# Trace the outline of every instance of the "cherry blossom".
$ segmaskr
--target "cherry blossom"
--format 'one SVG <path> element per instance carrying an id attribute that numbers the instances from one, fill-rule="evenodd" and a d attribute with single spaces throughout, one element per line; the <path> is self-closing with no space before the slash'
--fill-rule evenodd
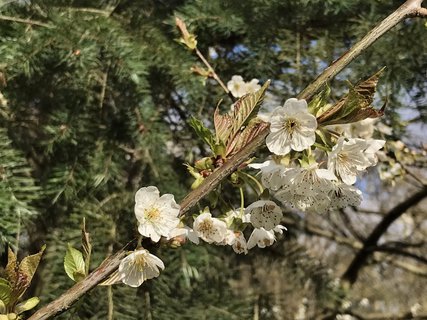
<path id="1" fill-rule="evenodd" d="M 283 107 L 279 107 L 274 110 L 270 118 L 270 134 L 267 136 L 266 141 L 267 146 L 270 151 L 277 155 L 287 155 L 291 150 L 299 151 L 303 151 L 315 143 L 315 131 L 317 127 L 316 117 L 308 112 L 307 103 L 305 100 L 298 100 L 295 98 L 291 98 L 286 101 Z"/>
<path id="2" fill-rule="evenodd" d="M 178 226 L 179 222 L 178 215 L 181 207 L 176 203 L 172 194 L 165 194 L 160 197 L 159 190 L 153 186 L 145 187 L 138 190 L 135 196 L 135 214 L 138 221 L 138 230 L 140 234 L 146 237 L 150 237 L 154 242 L 158 242 L 161 236 L 167 237 L 172 230 Z"/>
<path id="3" fill-rule="evenodd" d="M 150 254 L 148 250 L 143 249 L 139 249 L 130 254 L 121 261 L 118 272 L 120 280 L 127 285 L 134 287 L 138 287 L 145 281 L 152 278 L 158 277 L 160 273 L 160 269 L 165 269 L 163 262 L 159 258 L 152 254 Z"/>

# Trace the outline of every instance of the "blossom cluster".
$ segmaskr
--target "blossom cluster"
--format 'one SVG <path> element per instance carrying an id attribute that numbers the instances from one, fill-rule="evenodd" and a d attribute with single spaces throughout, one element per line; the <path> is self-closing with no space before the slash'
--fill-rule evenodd
<path id="1" fill-rule="evenodd" d="M 293 208 L 308 212 L 324 213 L 331 209 L 339 209 L 348 206 L 358 206 L 362 199 L 362 193 L 354 186 L 358 175 L 378 162 L 376 152 L 384 146 L 385 140 L 354 138 L 348 136 L 335 134 L 334 145 L 316 149 L 316 136 L 318 132 L 318 124 L 315 116 L 310 113 L 306 101 L 293 98 L 286 101 L 283 107 L 277 107 L 269 116 L 270 132 L 266 139 L 266 144 L 269 150 L 274 154 L 273 159 L 260 164 L 253 164 L 249 166 L 261 170 L 261 180 L 265 188 L 269 189 L 276 199 Z"/>
<path id="2" fill-rule="evenodd" d="M 188 240 L 195 244 L 199 244 L 201 240 L 210 244 L 223 245 L 229 245 L 237 253 L 247 254 L 248 250 L 257 246 L 261 248 L 272 245 L 276 240 L 276 234 L 282 234 L 286 228 L 280 224 L 283 214 L 279 206 L 274 201 L 262 200 L 256 201 L 244 210 L 231 211 L 221 218 L 214 217 L 207 209 L 195 218 L 192 224 L 192 228 L 185 226 L 178 216 L 180 208 L 171 194 L 160 195 L 159 190 L 153 186 L 140 188 L 135 197 L 135 214 L 138 221 L 138 230 L 141 235 L 157 242 L 163 237 L 167 240 L 175 239 Z M 135 287 L 139 286 L 146 280 L 156 277 L 160 274 L 160 269 L 164 269 L 164 264 L 159 258 L 150 253 L 146 249 L 140 248 L 135 251 L 122 260 L 119 269 L 119 279 L 127 285 Z M 247 241 L 243 232 L 249 228 L 253 229 Z"/>
<path id="3" fill-rule="evenodd" d="M 259 164 L 250 164 L 249 167 L 260 170 L 262 187 L 269 189 L 269 195 L 286 206 L 307 212 L 325 213 L 330 210 L 359 205 L 362 199 L 362 193 L 355 185 L 358 176 L 378 161 L 376 154 L 384 145 L 386 141 L 372 139 L 372 122 L 368 119 L 355 124 L 330 127 L 320 125 L 314 111 L 309 108 L 306 101 L 292 98 L 286 101 L 284 105 L 276 108 L 268 117 L 270 124 L 270 132 L 266 139 L 266 145 L 272 153 L 271 159 Z M 135 195 L 135 213 L 138 224 L 138 231 L 142 236 L 158 243 L 162 237 L 167 241 L 183 242 L 187 240 L 197 245 L 202 241 L 210 244 L 231 246 L 236 253 L 245 254 L 256 246 L 262 248 L 272 245 L 276 240 L 277 236 L 287 229 L 282 225 L 283 215 L 282 209 L 274 200 L 258 200 L 248 206 L 214 216 L 207 208 L 194 217 L 180 217 L 180 207 L 171 194 L 160 195 L 159 190 L 153 186 L 140 188 Z M 158 276 L 164 267 L 163 261 L 141 247 L 121 261 L 118 274 L 121 281 L 131 286 L 137 287 L 147 280 Z M 228 83 L 228 88 L 234 97 L 241 97 L 260 88 L 257 78 L 245 83 L 241 76 L 234 76 Z"/>

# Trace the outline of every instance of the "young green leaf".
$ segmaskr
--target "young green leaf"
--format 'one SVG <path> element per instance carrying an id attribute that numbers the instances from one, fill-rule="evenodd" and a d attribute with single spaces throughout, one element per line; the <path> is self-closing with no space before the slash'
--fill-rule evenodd
<path id="1" fill-rule="evenodd" d="M 213 134 L 209 129 L 205 127 L 203 123 L 195 117 L 191 116 L 188 122 L 190 126 L 194 129 L 195 133 L 206 143 L 208 144 L 213 152 L 215 151 L 215 138 Z"/>
<path id="2" fill-rule="evenodd" d="M 19 272 L 24 275 L 26 276 L 26 280 L 28 287 L 37 269 L 43 253 L 45 249 L 45 246 L 43 246 L 40 251 L 36 254 L 25 257 L 20 263 L 19 266 Z"/>
<path id="3" fill-rule="evenodd" d="M 18 315 L 24 312 L 32 309 L 37 306 L 37 305 L 40 301 L 41 300 L 37 297 L 33 297 L 18 304 L 17 304 L 14 310 Z"/>
<path id="4" fill-rule="evenodd" d="M 2 301 L 6 306 L 9 302 L 11 293 L 12 293 L 12 289 L 9 282 L 6 279 L 0 278 L 0 301 Z"/>
<path id="5" fill-rule="evenodd" d="M 11 248 L 9 246 L 8 251 L 8 262 L 5 269 L 5 273 L 7 280 L 8 280 L 12 283 L 15 283 L 17 279 L 17 272 L 16 274 L 17 266 L 17 258 L 15 254 Z"/>
<path id="6" fill-rule="evenodd" d="M 65 271 L 70 278 L 74 281 L 78 282 L 81 278 L 85 276 L 85 264 L 82 252 L 74 248 L 69 244 L 68 245 L 68 246 L 64 260 L 64 267 Z"/>
<path id="7" fill-rule="evenodd" d="M 378 111 L 371 106 L 379 78 L 384 69 L 383 67 L 382 69 L 370 77 L 366 80 L 361 82 L 355 86 L 350 85 L 349 93 L 342 98 L 336 103 L 319 116 L 317 118 L 318 124 L 326 125 L 339 124 L 343 124 L 355 122 L 368 118 L 375 118 L 383 115 L 384 111 L 384 107 Z"/>
<path id="8" fill-rule="evenodd" d="M 309 102 L 308 107 L 310 113 L 314 115 L 315 115 L 323 108 L 327 105 L 330 95 L 331 90 L 327 83 L 323 90 L 319 93 Z"/>
<path id="9" fill-rule="evenodd" d="M 0 314 L 5 314 L 6 312 L 6 305 L 0 298 Z"/>
<path id="10" fill-rule="evenodd" d="M 234 110 L 222 115 L 219 112 L 219 108 L 217 107 L 214 114 L 214 119 L 215 131 L 217 139 L 225 144 L 227 149 L 227 153 L 228 155 L 230 150 L 235 150 L 235 145 L 237 142 L 237 136 L 241 134 L 244 127 L 248 125 L 251 120 L 255 118 L 262 104 L 266 91 L 271 81 L 267 81 L 259 90 L 253 93 L 250 93 L 240 98 L 234 105 Z"/>

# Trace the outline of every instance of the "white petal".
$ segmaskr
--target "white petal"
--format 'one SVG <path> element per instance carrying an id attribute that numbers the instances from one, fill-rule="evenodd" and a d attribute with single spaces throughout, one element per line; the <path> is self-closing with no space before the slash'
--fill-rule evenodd
<path id="1" fill-rule="evenodd" d="M 307 112 L 308 107 L 307 104 L 306 100 L 302 99 L 303 100 L 299 100 L 295 98 L 291 98 L 287 100 L 286 99 L 284 106 L 288 114 L 293 114 L 301 112 Z"/>
<path id="2" fill-rule="evenodd" d="M 146 206 L 151 206 L 159 197 L 160 193 L 156 186 L 150 186 L 149 187 L 145 187 L 141 188 L 136 192 L 135 197 L 135 202 L 138 203 L 142 203 Z"/>
<path id="3" fill-rule="evenodd" d="M 282 132 L 278 132 L 274 133 L 272 132 L 267 136 L 266 140 L 266 144 L 269 150 L 275 154 L 278 155 L 285 155 L 289 153 L 291 149 L 291 144 L 290 146 L 291 140 L 287 139 L 286 135 L 284 136 Z"/>
<path id="4" fill-rule="evenodd" d="M 296 151 L 302 151 L 309 148 L 310 146 L 314 144 L 315 140 L 315 134 L 314 132 L 308 136 L 305 136 L 300 134 L 294 133 L 290 144 L 292 149 Z"/>

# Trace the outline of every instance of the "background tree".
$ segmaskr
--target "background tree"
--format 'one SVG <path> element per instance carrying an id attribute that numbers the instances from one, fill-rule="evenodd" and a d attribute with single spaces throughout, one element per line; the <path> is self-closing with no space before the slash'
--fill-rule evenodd
<path id="1" fill-rule="evenodd" d="M 219 99 L 232 103 L 214 81 L 192 74 L 191 67 L 203 65 L 174 39 L 179 37 L 174 25 L 174 17 L 179 14 L 196 34 L 200 49 L 224 81 L 239 73 L 246 79 L 273 80 L 266 108 L 275 107 L 304 88 L 322 69 L 346 50 L 376 23 L 400 5 L 400 1 L 292 1 L 241 1 L 194 1 L 72 1 L 6 2 L 1 8 L 0 72 L 2 82 L 0 108 L 1 123 L 0 248 L 4 253 L 6 241 L 21 253 L 36 252 L 44 242 L 48 245 L 40 270 L 32 289 L 46 303 L 72 285 L 62 268 L 67 242 L 78 244 L 83 216 L 92 235 L 94 249 L 93 266 L 136 235 L 133 211 L 133 195 L 140 186 L 155 185 L 181 199 L 193 181 L 183 165 L 209 154 L 202 142 L 195 145 L 196 137 L 187 121 L 192 114 L 208 123 Z M 168 267 L 160 278 L 136 290 L 124 287 L 98 288 L 62 317 L 142 319 L 190 318 L 195 316 L 230 319 L 257 316 L 263 319 L 295 318 L 304 313 L 310 318 L 339 312 L 360 315 L 379 313 L 401 315 L 418 303 L 425 309 L 427 295 L 418 278 L 426 276 L 425 207 L 421 201 L 425 196 L 425 136 L 419 133 L 425 120 L 427 44 L 423 20 L 408 20 L 388 33 L 331 83 L 336 99 L 346 90 L 346 79 L 354 82 L 387 66 L 378 88 L 378 105 L 388 99 L 387 113 L 380 121 L 393 129 L 375 133 L 389 140 L 402 140 L 406 146 L 390 143 L 386 149 L 388 166 L 383 168 L 383 174 L 393 172 L 390 168 L 398 164 L 401 168 L 383 184 L 374 170 L 361 183 L 367 200 L 364 206 L 325 216 L 305 215 L 290 211 L 284 222 L 290 230 L 285 239 L 266 253 L 254 251 L 246 257 L 234 256 L 229 249 L 190 246 L 177 249 L 156 248 Z M 354 253 L 362 249 L 365 254 L 356 272 L 348 269 Z M 376 237 L 371 236 L 376 224 L 394 212 L 391 228 L 385 224 Z M 355 285 L 347 292 L 335 280 L 343 273 Z M 229 186 L 227 200 L 238 208 L 237 190 Z M 346 300 L 354 302 L 350 310 L 343 310 Z M 358 305 L 365 298 L 369 299 L 369 306 Z M 392 209 L 395 205 L 406 202 L 408 206 Z"/>

